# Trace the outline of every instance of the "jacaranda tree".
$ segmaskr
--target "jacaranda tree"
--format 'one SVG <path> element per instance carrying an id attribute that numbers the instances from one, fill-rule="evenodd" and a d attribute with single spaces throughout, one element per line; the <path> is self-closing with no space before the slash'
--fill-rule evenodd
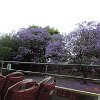
<path id="1" fill-rule="evenodd" d="M 52 29 L 52 32 L 53 33 L 50 33 L 51 31 L 50 32 L 47 30 L 51 30 L 51 29 L 50 27 L 44 27 L 46 28 L 38 27 L 29 27 L 25 29 L 25 28 L 20 29 L 15 36 L 14 36 L 18 43 L 19 47 L 15 57 L 14 56 L 14 60 L 27 61 L 42 62 L 47 62 L 47 59 L 50 58 L 56 57 L 57 58 L 59 56 L 63 56 L 63 55 L 65 56 L 67 52 L 65 52 L 64 48 L 64 44 L 62 39 L 63 39 L 61 35 L 58 33 L 60 32 L 56 33 L 55 30 Z M 52 51 L 52 55 L 51 53 Z"/>
<path id="2" fill-rule="evenodd" d="M 78 28 L 77 28 L 69 34 L 65 36 L 65 38 L 67 42 L 66 44 L 68 49 L 72 55 L 71 57 L 72 57 L 74 62 L 77 63 L 86 63 L 91 64 L 89 63 L 95 64 L 99 64 L 100 62 L 100 23 L 98 22 L 93 22 L 95 21 L 88 22 L 84 21 L 83 23 L 79 23 L 78 26 Z"/>
<path id="3" fill-rule="evenodd" d="M 67 60 L 69 53 L 68 55 L 68 51 L 66 47 L 65 48 L 65 44 L 64 41 L 63 36 L 62 36 L 59 34 L 53 34 L 55 35 L 51 35 L 51 40 L 47 46 L 46 51 L 46 56 L 49 58 L 51 58 L 53 63 L 57 62 L 60 61 L 58 62 L 67 61 L 66 58 Z"/>

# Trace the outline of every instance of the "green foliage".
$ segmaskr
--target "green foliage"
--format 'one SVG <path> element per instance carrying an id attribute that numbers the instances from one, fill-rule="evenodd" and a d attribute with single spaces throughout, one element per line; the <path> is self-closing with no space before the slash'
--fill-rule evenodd
<path id="1" fill-rule="evenodd" d="M 55 34 L 59 34 L 60 33 L 59 30 L 55 29 L 54 27 L 52 28 L 48 26 L 47 27 L 48 32 L 52 35 Z"/>
<path id="2" fill-rule="evenodd" d="M 46 28 L 47 30 L 51 35 L 55 34 L 59 34 L 60 33 L 59 30 L 56 29 L 56 28 L 48 26 L 44 27 L 45 30 Z M 29 26 L 30 28 L 44 28 L 42 27 L 35 25 L 30 26 L 32 25 Z"/>
<path id="3" fill-rule="evenodd" d="M 7 60 L 11 59 L 12 52 L 13 52 L 12 48 L 3 46 L 0 46 L 0 60 Z"/>
<path id="4" fill-rule="evenodd" d="M 16 40 L 15 42 L 14 38 L 9 35 L 4 35 L 0 37 L 0 60 L 11 60 L 12 59 L 12 55 L 15 53 L 17 45 L 16 44 Z"/>
<path id="5" fill-rule="evenodd" d="M 28 27 L 33 28 L 41 28 L 41 27 L 33 24 L 31 27 L 31 25 Z"/>

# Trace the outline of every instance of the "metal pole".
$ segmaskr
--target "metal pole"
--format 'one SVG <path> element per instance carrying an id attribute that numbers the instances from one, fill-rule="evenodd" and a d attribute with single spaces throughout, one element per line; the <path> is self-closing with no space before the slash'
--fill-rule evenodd
<path id="1" fill-rule="evenodd" d="M 0 72 L 2 75 L 3 64 L 4 66 L 4 61 L 0 61 L 2 62 L 1 66 L 1 70 Z"/>
<path id="2" fill-rule="evenodd" d="M 45 65 L 45 78 L 48 77 L 47 73 L 48 69 L 48 65 Z"/>
<path id="3" fill-rule="evenodd" d="M 48 69 L 48 65 L 45 65 L 45 75 L 47 73 Z"/>

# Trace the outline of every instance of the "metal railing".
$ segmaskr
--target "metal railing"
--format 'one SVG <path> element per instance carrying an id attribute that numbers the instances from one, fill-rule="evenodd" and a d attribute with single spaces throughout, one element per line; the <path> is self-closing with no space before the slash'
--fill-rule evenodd
<path id="1" fill-rule="evenodd" d="M 70 69 L 74 68 L 78 68 L 77 69 L 82 68 L 86 69 L 84 68 L 91 68 L 100 69 L 100 65 L 92 65 L 78 64 L 57 64 L 45 63 L 41 63 L 27 62 L 13 61 L 0 61 L 1 65 L 1 69 L 0 67 L 1 72 L 1 74 L 3 70 L 15 71 L 18 71 L 26 73 L 41 74 L 45 75 L 49 75 L 59 77 L 71 78 L 75 79 L 88 80 L 95 81 L 99 81 L 100 83 L 100 79 L 99 78 L 95 78 L 85 77 L 81 74 L 83 74 L 80 70 L 81 75 L 79 76 L 70 75 L 66 74 L 63 74 L 63 72 L 59 74 L 60 73 L 51 73 L 47 70 L 50 68 L 59 67 L 59 71 L 61 68 L 72 68 Z M 16 70 L 17 66 L 21 64 L 31 65 L 38 65 L 36 66 L 44 65 L 42 67 L 44 68 L 44 72 L 36 71 L 26 70 L 28 71 L 18 69 Z M 12 64 L 10 65 L 14 64 L 12 65 L 17 65 L 15 69 L 14 70 L 11 66 L 11 68 L 7 67 L 7 64 Z M 5 65 L 6 63 L 6 67 Z M 30 67 L 29 65 L 28 67 Z M 31 66 L 33 67 L 35 66 Z"/>

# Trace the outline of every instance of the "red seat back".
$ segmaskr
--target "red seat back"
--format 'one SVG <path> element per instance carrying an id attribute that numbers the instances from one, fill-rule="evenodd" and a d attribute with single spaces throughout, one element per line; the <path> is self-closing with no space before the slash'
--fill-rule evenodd
<path id="1" fill-rule="evenodd" d="M 39 91 L 37 95 L 37 100 L 50 100 L 51 96 L 53 93 L 56 83 L 55 79 L 52 77 L 47 77 L 47 78 L 40 82 Z M 48 80 L 49 81 L 51 82 L 49 82 L 48 84 Z M 53 80 L 51 81 L 50 80 Z"/>
<path id="2" fill-rule="evenodd" d="M 5 79 L 5 77 L 4 76 L 0 74 L 0 94 L 1 96 L 1 91 L 3 87 Z"/>
<path id="3" fill-rule="evenodd" d="M 24 74 L 20 72 L 15 72 L 8 74 L 6 77 L 2 90 L 1 96 L 2 100 L 3 100 L 4 97 L 9 87 L 20 81 L 22 81 L 24 78 Z"/>
<path id="4" fill-rule="evenodd" d="M 4 76 L 0 74 L 0 100 L 1 100 L 1 96 L 2 90 L 4 84 L 5 78 Z"/>
<path id="5" fill-rule="evenodd" d="M 19 82 L 9 88 L 4 99 L 5 100 L 36 100 L 36 96 L 38 89 L 38 85 L 34 80 L 30 79 L 26 79 L 24 80 Z"/>

